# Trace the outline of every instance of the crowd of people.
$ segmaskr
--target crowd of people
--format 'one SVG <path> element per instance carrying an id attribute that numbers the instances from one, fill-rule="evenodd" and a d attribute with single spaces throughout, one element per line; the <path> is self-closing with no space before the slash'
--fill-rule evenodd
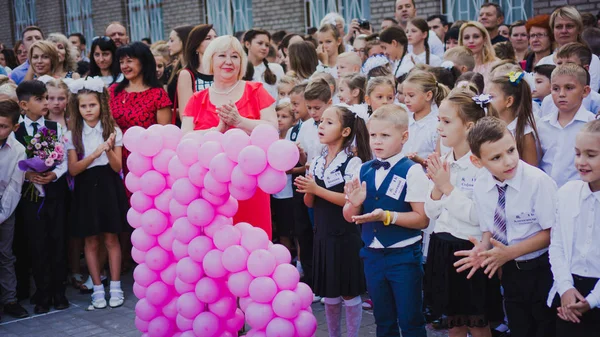
<path id="1" fill-rule="evenodd" d="M 597 17 L 565 5 L 552 12 L 508 24 L 498 3 L 483 3 L 476 21 L 449 22 L 443 14 L 420 19 L 414 0 L 396 0 L 394 17 L 385 18 L 379 28 L 360 18 L 347 23 L 340 14 L 330 13 L 306 34 L 254 29 L 222 37 L 210 24 L 179 26 L 170 32 L 168 41 L 130 41 L 125 26 L 114 21 L 88 46 L 83 34 L 46 34 L 36 26 L 27 27 L 12 51 L 0 43 L 0 300 L 5 314 L 20 318 L 30 315 L 18 302 L 30 298 L 36 315 L 70 307 L 64 291 L 69 284 L 90 295 L 93 308 L 119 307 L 125 301 L 119 276 L 132 268 L 130 229 L 126 216 L 131 196 L 122 181 L 136 174 L 128 169 L 129 152 L 123 146 L 123 135 L 130 127 L 175 124 L 185 133 L 238 128 L 248 133 L 262 123 L 278 128 L 280 137 L 297 143 L 301 159 L 289 173 L 286 188 L 271 196 L 259 190 L 250 200 L 241 202 L 234 222 L 247 221 L 290 249 L 303 280 L 314 290 L 314 301 L 323 303 L 330 337 L 342 336 L 342 307 L 348 337 L 358 337 L 364 310 L 373 310 L 378 336 L 426 337 L 425 322 L 449 329 L 449 336 L 593 336 L 600 328 L 600 210 L 600 122 L 595 120 L 600 108 L 600 30 Z M 17 164 L 33 150 L 40 128 L 51 130 L 63 141 L 67 159 L 44 172 L 23 172 Z M 83 252 L 88 276 L 84 278 L 80 258 Z M 35 294 L 30 294 L 30 274 L 35 282 Z"/>

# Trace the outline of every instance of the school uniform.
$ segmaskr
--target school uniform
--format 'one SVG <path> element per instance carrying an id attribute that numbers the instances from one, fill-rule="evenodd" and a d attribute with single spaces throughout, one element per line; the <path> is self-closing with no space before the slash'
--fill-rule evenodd
<path id="1" fill-rule="evenodd" d="M 590 84 L 589 84 L 591 88 L 592 92 L 598 92 L 600 88 L 600 58 L 596 55 L 592 53 L 592 58 L 589 66 Z M 555 52 L 541 59 L 536 65 L 536 66 L 548 64 L 551 65 L 556 65 L 554 59 L 556 52 Z"/>
<path id="2" fill-rule="evenodd" d="M 429 65 L 433 67 L 438 67 L 442 64 L 442 59 L 436 55 L 432 53 L 430 53 L 430 57 L 429 62 L 427 62 L 426 53 L 427 52 L 424 52 L 420 54 L 409 53 L 406 57 L 412 59 L 415 64 L 425 64 Z"/>
<path id="3" fill-rule="evenodd" d="M 558 121 L 558 111 L 555 111 L 548 115 L 542 117 L 537 125 L 542 151 L 542 155 L 539 167 L 556 181 L 559 187 L 572 180 L 576 180 L 580 177 L 574 164 L 576 135 L 586 123 L 595 119 L 595 115 L 586 109 L 582 105 L 577 112 L 572 120 L 563 128 Z"/>
<path id="4" fill-rule="evenodd" d="M 566 183 L 557 193 L 557 214 L 556 221 L 552 229 L 552 236 L 550 248 L 550 261 L 554 278 L 554 283 L 547 300 L 547 305 L 556 308 L 560 306 L 560 298 L 568 289 L 576 288 L 589 304 L 591 309 L 580 317 L 581 323 L 571 323 L 558 318 L 556 324 L 557 336 L 580 337 L 597 335 L 600 330 L 600 247 L 598 243 L 600 239 L 600 192 L 592 192 L 588 183 L 578 180 Z"/>
<path id="5" fill-rule="evenodd" d="M 64 202 L 68 192 L 65 174 L 67 170 L 67 161 L 66 159 L 50 171 L 56 174 L 57 179 L 44 186 L 44 195 L 42 196 L 31 182 L 26 181 L 22 189 L 22 196 L 17 209 L 17 215 L 14 248 L 17 258 L 16 269 L 18 281 L 18 292 L 24 295 L 28 294 L 29 282 L 29 275 L 28 271 L 30 262 L 36 289 L 35 301 L 39 306 L 48 307 L 54 295 L 54 301 L 64 298 L 67 271 L 66 260 L 66 210 Z M 57 132 L 58 140 L 62 139 L 61 129 L 56 122 L 45 120 L 43 116 L 35 122 L 25 116 L 23 121 L 14 135 L 17 141 L 26 147 L 25 136 L 33 136 L 39 128 L 44 127 Z"/>
<path id="6" fill-rule="evenodd" d="M 600 93 L 592 91 L 582 100 L 582 105 L 589 111 L 596 114 L 600 111 Z M 558 111 L 558 108 L 555 104 L 552 95 L 548 95 L 542 100 L 538 117 L 542 117 L 548 115 L 553 112 Z"/>
<path id="7" fill-rule="evenodd" d="M 126 224 L 126 215 L 128 208 L 127 198 L 122 180 L 119 174 L 111 168 L 107 154 L 103 152 L 100 157 L 96 158 L 83 172 L 75 176 L 73 195 L 71 209 L 71 227 L 70 232 L 72 236 L 82 238 L 107 233 L 117 234 L 124 231 Z M 105 140 L 102 135 L 103 131 L 102 123 L 98 122 L 95 127 L 90 127 L 84 121 L 81 135 L 84 152 L 80 159 L 90 156 Z M 121 147 L 123 135 L 120 129 L 116 126 L 115 147 Z M 66 134 L 67 139 L 66 150 L 75 150 L 71 131 Z"/>
<path id="8" fill-rule="evenodd" d="M 320 143 L 318 132 L 318 127 L 319 123 L 312 118 L 311 118 L 302 123 L 298 134 L 297 141 L 303 149 L 307 155 L 307 163 L 311 163 L 314 159 L 322 154 L 325 147 L 324 145 Z"/>
<path id="9" fill-rule="evenodd" d="M 421 230 L 402 227 L 394 225 L 384 226 L 382 222 L 369 222 L 361 225 L 363 242 L 365 246 L 361 251 L 364 262 L 368 290 L 374 305 L 374 312 L 378 337 L 400 337 L 398 326 L 402 329 L 402 337 L 426 337 L 425 322 L 422 310 L 422 281 L 423 277 L 421 235 Z M 367 196 L 361 213 L 369 213 L 379 208 L 400 213 L 411 212 L 410 202 L 425 202 L 429 182 L 422 167 L 400 153 L 385 160 L 376 159 L 363 164 L 360 170 L 360 181 L 367 184 Z"/>
<path id="10" fill-rule="evenodd" d="M 434 102 L 431 106 L 431 112 L 420 120 L 416 121 L 414 118 L 414 113 L 410 112 L 409 115 L 408 140 L 403 147 L 403 152 L 408 153 L 417 153 L 418 156 L 423 159 L 427 159 L 430 154 L 435 151 L 439 135 L 437 131 L 438 119 L 439 111 L 437 106 Z"/>
<path id="11" fill-rule="evenodd" d="M 482 232 L 490 232 L 496 240 L 510 246 L 523 241 L 543 230 L 550 229 L 555 220 L 555 205 L 556 183 L 541 170 L 520 160 L 514 178 L 501 182 L 497 181 L 487 170 L 475 181 L 473 200 L 476 204 L 476 209 Z M 502 267 L 501 283 L 504 289 L 504 302 L 512 337 L 554 336 L 556 313 L 545 305 L 545 300 L 552 284 L 552 278 L 547 247 L 519 257 L 506 263 Z"/>
<path id="12" fill-rule="evenodd" d="M 276 232 L 278 236 L 291 237 L 293 235 L 294 221 L 293 213 L 294 209 L 294 202 L 293 198 L 294 194 L 292 173 L 286 175 L 287 181 L 285 187 L 279 192 L 271 195 L 271 200 L 272 218 L 276 225 Z M 287 132 L 285 140 L 290 140 L 291 132 Z M 293 127 L 288 130 L 291 131 Z"/>

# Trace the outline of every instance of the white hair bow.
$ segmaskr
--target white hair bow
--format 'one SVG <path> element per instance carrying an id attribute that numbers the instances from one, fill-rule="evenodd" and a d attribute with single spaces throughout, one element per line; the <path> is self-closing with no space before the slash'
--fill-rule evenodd
<path id="1" fill-rule="evenodd" d="M 482 94 L 472 97 L 473 101 L 477 104 L 483 109 L 484 109 L 485 114 L 487 115 L 488 113 L 487 105 L 491 102 L 491 96 L 488 94 Z"/>
<path id="2" fill-rule="evenodd" d="M 285 97 L 281 99 L 278 102 L 278 104 L 291 104 L 291 99 L 289 97 Z"/>
<path id="3" fill-rule="evenodd" d="M 367 59 L 361 69 L 361 73 L 367 76 L 369 72 L 373 69 L 380 66 L 384 66 L 390 63 L 389 59 L 383 55 L 373 55 Z"/>
<path id="4" fill-rule="evenodd" d="M 341 107 L 343 107 L 351 111 L 355 116 L 355 117 L 360 118 L 366 123 L 369 119 L 368 110 L 367 106 L 365 104 L 361 104 L 349 105 L 345 103 L 338 103 L 340 104 L 336 104 L 336 106 Z"/>
<path id="5" fill-rule="evenodd" d="M 86 79 L 81 78 L 76 80 L 70 79 L 64 79 L 64 81 L 67 85 L 72 93 L 76 94 L 80 91 L 86 89 L 92 91 L 98 92 L 99 93 L 103 93 L 104 89 L 104 81 L 100 77 L 96 76 L 97 77 L 89 77 Z"/>
<path id="6" fill-rule="evenodd" d="M 35 80 L 37 80 L 45 84 L 47 84 L 49 81 L 54 79 L 54 78 L 48 75 L 44 75 L 40 76 L 40 77 Z"/>
<path id="7" fill-rule="evenodd" d="M 455 65 L 452 61 L 448 60 L 446 60 L 440 64 L 440 67 L 447 68 L 445 69 L 451 70 Z"/>

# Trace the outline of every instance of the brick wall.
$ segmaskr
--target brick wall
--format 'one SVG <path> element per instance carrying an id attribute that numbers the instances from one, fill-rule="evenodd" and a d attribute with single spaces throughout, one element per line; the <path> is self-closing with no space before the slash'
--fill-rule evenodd
<path id="1" fill-rule="evenodd" d="M 534 0 L 534 14 L 550 14 L 556 7 L 568 4 L 575 7 L 582 12 L 589 12 L 595 15 L 600 11 L 600 0 Z"/>
<path id="2" fill-rule="evenodd" d="M 7 0 L 0 0 L 0 42 L 5 44 L 5 46 L 12 47 L 14 42 L 13 15 L 12 3 Z"/>
<path id="3" fill-rule="evenodd" d="M 384 17 L 394 17 L 395 9 L 395 0 L 374 0 L 370 2 L 371 10 L 371 22 L 374 27 L 378 29 Z M 430 15 L 440 14 L 441 10 L 441 0 L 416 0 L 417 15 L 424 18 Z"/>
<path id="4" fill-rule="evenodd" d="M 36 12 L 38 25 L 42 30 L 46 36 L 51 33 L 59 32 L 64 34 L 66 30 L 65 19 L 65 6 L 64 1 L 60 0 L 45 0 L 43 1 L 36 1 Z"/>
<path id="5" fill-rule="evenodd" d="M 127 0 L 93 0 L 92 5 L 93 25 L 96 37 L 105 35 L 105 30 L 109 23 L 115 21 L 120 22 L 126 26 L 128 26 L 127 13 Z M 90 46 L 91 42 L 89 42 Z"/>
<path id="6" fill-rule="evenodd" d="M 290 32 L 305 33 L 305 11 L 304 6 L 305 2 L 301 0 L 253 0 L 252 6 L 253 22 L 253 27 L 264 29 L 270 31 L 285 30 Z"/>
<path id="7" fill-rule="evenodd" d="M 171 30 L 176 27 L 182 25 L 196 25 L 206 23 L 206 12 L 204 6 L 204 0 L 195 0 L 191 1 L 163 1 L 163 24 L 165 31 L 165 40 L 167 39 Z"/>

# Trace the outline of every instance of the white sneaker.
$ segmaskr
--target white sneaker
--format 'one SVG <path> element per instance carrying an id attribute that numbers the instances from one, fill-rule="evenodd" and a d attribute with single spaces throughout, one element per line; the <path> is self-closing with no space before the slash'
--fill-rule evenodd
<path id="1" fill-rule="evenodd" d="M 324 305 L 325 303 L 325 298 L 323 297 L 324 298 L 320 298 L 320 303 Z"/>
<path id="2" fill-rule="evenodd" d="M 107 304 L 105 297 L 105 291 L 103 290 L 101 291 L 97 291 L 92 294 L 92 301 L 91 303 L 94 309 L 102 309 L 106 308 Z"/>
<path id="3" fill-rule="evenodd" d="M 319 302 L 324 303 L 323 300 L 325 300 L 321 297 L 314 294 L 313 295 L 313 299 L 312 303 L 317 303 Z"/>
<path id="4" fill-rule="evenodd" d="M 296 263 L 296 267 L 299 273 L 301 278 L 304 277 L 304 272 L 300 261 L 297 261 Z"/>
<path id="5" fill-rule="evenodd" d="M 111 308 L 113 308 L 120 307 L 124 302 L 124 293 L 120 288 L 118 289 L 110 289 L 110 297 L 109 304 Z"/>

